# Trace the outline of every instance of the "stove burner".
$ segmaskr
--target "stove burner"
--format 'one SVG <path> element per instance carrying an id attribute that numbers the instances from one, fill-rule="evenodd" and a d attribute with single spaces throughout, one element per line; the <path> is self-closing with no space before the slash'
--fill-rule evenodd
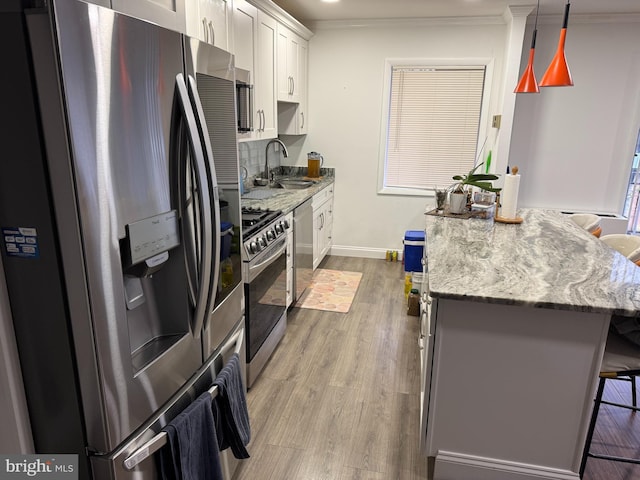
<path id="1" fill-rule="evenodd" d="M 243 227 L 250 227 L 257 224 L 262 220 L 274 212 L 269 210 L 264 210 L 259 208 L 243 207 L 242 210 L 242 223 Z"/>
<path id="2" fill-rule="evenodd" d="M 271 210 L 259 208 L 243 207 L 241 215 L 242 218 L 243 236 L 246 239 L 257 232 L 273 220 L 282 214 L 280 210 Z"/>
<path id="3" fill-rule="evenodd" d="M 274 241 L 288 228 L 288 224 L 285 225 L 278 221 L 279 217 L 284 216 L 280 210 L 271 210 L 256 208 L 242 207 L 242 234 L 248 261 Z"/>

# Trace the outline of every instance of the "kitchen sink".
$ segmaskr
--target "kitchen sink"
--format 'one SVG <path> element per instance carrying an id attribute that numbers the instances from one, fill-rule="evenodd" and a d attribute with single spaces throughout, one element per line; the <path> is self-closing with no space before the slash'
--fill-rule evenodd
<path id="1" fill-rule="evenodd" d="M 284 193 L 280 190 L 276 189 L 272 189 L 257 189 L 251 190 L 243 194 L 242 197 L 244 199 L 263 200 L 279 194 Z"/>
<path id="2" fill-rule="evenodd" d="M 281 179 L 277 181 L 283 189 L 303 189 L 311 187 L 315 182 L 310 180 L 294 179 Z"/>

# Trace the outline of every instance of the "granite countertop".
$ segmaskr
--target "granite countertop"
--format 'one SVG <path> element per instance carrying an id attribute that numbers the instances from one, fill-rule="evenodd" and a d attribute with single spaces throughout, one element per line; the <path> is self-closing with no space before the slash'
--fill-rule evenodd
<path id="1" fill-rule="evenodd" d="M 597 238 L 573 223 L 567 216 L 553 210 L 520 209 L 518 213 L 525 220 L 520 225 L 495 223 L 489 220 L 448 218 L 426 215 L 426 245 L 428 258 L 430 295 L 434 297 L 601 313 L 640 316 L 640 268 Z"/>
<path id="2" fill-rule="evenodd" d="M 334 183 L 335 178 L 333 174 L 333 169 L 321 169 L 321 179 L 314 182 L 317 182 L 310 187 L 303 189 L 289 189 L 262 187 L 254 187 L 247 191 L 241 198 L 241 207 L 260 208 L 274 210 L 282 210 L 284 214 L 288 213 L 323 189 Z M 268 195 L 273 195 L 266 198 L 250 198 L 254 195 L 260 197 L 263 192 Z M 296 177 L 295 173 L 288 172 L 287 177 L 292 178 Z M 304 178 L 300 174 L 299 178 Z"/>

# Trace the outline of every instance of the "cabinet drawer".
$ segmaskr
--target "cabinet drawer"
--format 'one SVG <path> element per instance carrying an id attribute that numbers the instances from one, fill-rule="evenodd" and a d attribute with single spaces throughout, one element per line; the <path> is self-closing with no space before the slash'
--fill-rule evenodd
<path id="1" fill-rule="evenodd" d="M 313 197 L 312 202 L 312 209 L 316 209 L 326 202 L 327 200 L 332 199 L 333 195 L 333 184 L 316 193 Z"/>

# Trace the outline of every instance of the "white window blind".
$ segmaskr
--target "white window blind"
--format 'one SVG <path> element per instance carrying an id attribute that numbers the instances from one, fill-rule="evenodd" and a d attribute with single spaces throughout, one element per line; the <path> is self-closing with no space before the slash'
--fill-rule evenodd
<path id="1" fill-rule="evenodd" d="M 384 185 L 388 187 L 432 189 L 436 186 L 447 186 L 453 183 L 452 176 L 468 172 L 474 166 L 480 121 L 485 74 L 485 66 L 455 67 L 393 66 L 392 70 Z"/>

